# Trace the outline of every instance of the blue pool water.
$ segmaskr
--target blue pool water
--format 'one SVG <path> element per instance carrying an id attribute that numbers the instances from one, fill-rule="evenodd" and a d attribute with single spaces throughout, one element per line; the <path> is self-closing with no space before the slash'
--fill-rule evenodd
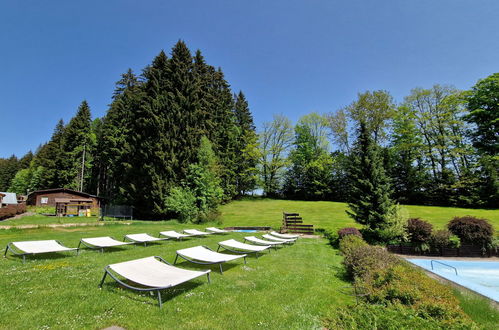
<path id="1" fill-rule="evenodd" d="M 410 262 L 442 277 L 492 299 L 499 303 L 499 262 L 469 261 L 448 260 L 446 259 L 433 260 L 433 270 L 432 267 L 432 260 L 428 259 L 406 259 Z"/>
<path id="2" fill-rule="evenodd" d="M 234 232 L 242 232 L 253 233 L 258 231 L 256 230 L 234 230 Z"/>

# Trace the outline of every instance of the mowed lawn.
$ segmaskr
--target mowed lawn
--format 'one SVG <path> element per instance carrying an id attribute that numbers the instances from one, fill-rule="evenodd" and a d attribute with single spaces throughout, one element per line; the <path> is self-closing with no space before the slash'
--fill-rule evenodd
<path id="1" fill-rule="evenodd" d="M 264 199 L 244 199 L 246 200 L 234 201 L 221 207 L 224 226 L 271 226 L 278 229 L 282 223 L 282 212 L 293 212 L 300 213 L 305 224 L 313 224 L 315 228 L 322 228 L 332 230 L 337 230 L 344 227 L 359 227 L 345 212 L 348 207 L 346 203 L 319 201 L 299 201 Z M 436 229 L 444 228 L 447 223 L 455 216 L 461 216 L 470 215 L 488 219 L 496 229 L 499 229 L 499 210 L 458 208 L 446 207 L 402 205 L 401 206 L 404 217 L 419 217 L 433 224 Z"/>
<path id="2" fill-rule="evenodd" d="M 261 256 L 258 260 L 250 256 L 246 265 L 240 260 L 225 264 L 223 276 L 218 271 L 218 267 L 212 267 L 212 283 L 208 284 L 204 276 L 163 293 L 163 308 L 159 310 L 156 297 L 121 288 L 108 278 L 103 289 L 98 288 L 105 265 L 155 255 L 173 263 L 176 249 L 205 245 L 215 249 L 218 241 L 231 238 L 241 239 L 248 234 L 232 233 L 227 235 L 215 235 L 205 238 L 193 238 L 182 242 L 168 241 L 146 247 L 140 246 L 131 246 L 101 253 L 84 249 L 78 257 L 72 253 L 30 258 L 23 264 L 20 258 L 11 256 L 0 259 L 0 329 L 51 328 L 61 329 L 76 328 L 97 329 L 115 325 L 130 329 L 174 328 L 189 329 L 253 329 L 258 327 L 287 329 L 320 328 L 322 318 L 339 306 L 352 302 L 352 297 L 339 293 L 340 288 L 349 284 L 341 278 L 341 257 L 322 239 L 301 239 L 298 243 Z M 108 224 L 101 226 L 62 228 L 13 229 L 0 231 L 0 246 L 4 247 L 9 241 L 55 239 L 70 247 L 76 247 L 81 237 L 112 236 L 120 240 L 124 234 L 146 232 L 156 236 L 162 230 L 193 228 L 202 229 L 206 226 L 182 225 L 171 222 L 135 222 L 131 224 Z M 200 267 L 184 262 L 178 266 L 192 269 Z"/>

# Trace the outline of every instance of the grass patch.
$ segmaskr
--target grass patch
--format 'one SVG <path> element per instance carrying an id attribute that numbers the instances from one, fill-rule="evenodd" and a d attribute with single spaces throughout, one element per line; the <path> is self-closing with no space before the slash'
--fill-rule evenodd
<path id="1" fill-rule="evenodd" d="M 0 280 L 0 328 L 18 329 L 25 328 L 102 328 L 113 325 L 131 329 L 138 328 L 225 328 L 250 329 L 258 327 L 277 328 L 316 328 L 321 326 L 321 319 L 329 311 L 343 304 L 352 302 L 351 297 L 338 294 L 338 288 L 347 285 L 337 274 L 341 259 L 324 239 L 303 239 L 293 246 L 286 247 L 259 258 L 249 257 L 247 265 L 243 265 L 242 260 L 232 262 L 224 266 L 224 275 L 218 274 L 216 266 L 212 268 L 212 284 L 207 284 L 204 277 L 195 280 L 165 292 L 163 308 L 159 310 L 155 296 L 122 289 L 109 279 L 102 290 L 97 288 L 105 265 L 148 256 L 158 255 L 173 263 L 176 249 L 200 245 L 216 248 L 219 240 L 231 238 L 240 239 L 245 233 L 232 233 L 228 235 L 192 239 L 180 242 L 168 241 L 146 247 L 131 246 L 102 253 L 86 250 L 78 256 L 67 256 L 58 255 L 29 258 L 25 265 L 16 256 L 1 260 Z M 69 232 L 47 228 L 18 230 L 5 230 L 1 232 L 0 246 L 5 246 L 9 241 L 47 239 L 57 239 L 67 246 L 75 247 L 81 237 L 110 236 L 120 239 L 127 233 L 147 232 L 154 235 L 163 230 L 180 230 L 188 226 L 168 222 L 146 223 L 136 222 L 129 226 L 119 225 L 108 225 L 97 227 L 85 227 Z M 183 262 L 180 267 L 196 269 L 194 265 Z M 191 225 L 187 227 L 202 229 L 201 226 Z"/>
<path id="2" fill-rule="evenodd" d="M 335 231 L 345 227 L 359 227 L 345 212 L 348 204 L 345 203 L 320 201 L 298 201 L 263 199 L 249 199 L 245 200 L 234 201 L 221 207 L 223 224 L 226 226 L 271 226 L 275 228 L 281 227 L 282 221 L 282 212 L 298 212 L 303 218 L 305 224 L 313 224 L 315 228 L 322 228 Z M 495 228 L 499 228 L 499 210 L 454 208 L 448 207 L 402 205 L 402 212 L 407 218 L 412 217 L 419 217 L 433 224 L 436 229 L 444 228 L 451 219 L 456 216 L 472 215 L 476 217 L 488 219 Z"/>
<path id="3" fill-rule="evenodd" d="M 454 288 L 453 290 L 454 294 L 458 299 L 460 303 L 462 309 L 477 323 L 481 325 L 485 329 L 495 329 L 499 323 L 499 310 L 495 309 L 491 304 L 490 300 L 468 291 L 462 291 L 458 289 Z"/>

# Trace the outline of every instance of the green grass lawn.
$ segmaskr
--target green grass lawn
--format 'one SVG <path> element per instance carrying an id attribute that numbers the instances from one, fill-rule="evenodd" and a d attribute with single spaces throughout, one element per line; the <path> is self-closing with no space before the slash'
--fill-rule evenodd
<path id="1" fill-rule="evenodd" d="M 333 230 L 337 230 L 344 227 L 359 226 L 346 214 L 347 204 L 335 202 L 311 201 L 298 201 L 263 199 L 245 199 L 247 200 L 234 201 L 221 207 L 224 226 L 271 226 L 277 228 L 281 226 L 282 222 L 282 212 L 298 212 L 303 218 L 304 223 L 309 224 L 313 224 L 315 228 L 321 228 Z M 470 215 L 490 220 L 496 229 L 499 229 L 499 210 L 473 209 L 442 207 L 424 206 L 402 205 L 402 211 L 406 217 L 419 217 L 430 222 L 437 228 L 443 228 L 453 217 L 458 216 Z"/>
<path id="2" fill-rule="evenodd" d="M 228 235 L 203 238 L 195 238 L 181 242 L 169 241 L 147 247 L 131 246 L 104 253 L 84 250 L 79 256 L 59 256 L 30 258 L 24 265 L 19 257 L 10 257 L 0 260 L 0 328 L 18 329 L 25 328 L 88 328 L 93 329 L 116 325 L 129 329 L 160 328 L 218 328 L 249 329 L 258 327 L 277 328 L 317 328 L 321 326 L 321 318 L 336 307 L 351 302 L 351 297 L 338 293 L 339 288 L 348 284 L 341 279 L 340 256 L 322 239 L 302 239 L 296 244 L 262 256 L 258 259 L 249 256 L 246 266 L 239 260 L 226 264 L 223 276 L 217 272 L 218 267 L 212 267 L 212 283 L 207 285 L 205 276 L 163 293 L 163 308 L 159 310 L 155 296 L 122 289 L 109 279 L 101 291 L 97 286 L 102 276 L 104 265 L 149 256 L 158 255 L 173 263 L 176 249 L 200 245 L 216 248 L 217 242 L 223 239 L 244 237 L 244 233 L 232 233 Z M 120 239 L 127 233 L 147 232 L 154 235 L 163 230 L 189 228 L 204 228 L 200 226 L 184 226 L 168 222 L 146 223 L 137 222 L 130 225 L 108 224 L 99 227 L 14 229 L 0 231 L 0 247 L 11 241 L 47 239 L 58 239 L 70 247 L 75 247 L 81 237 L 110 236 Z M 179 265 L 189 269 L 197 269 L 194 265 L 184 262 Z"/>
<path id="3" fill-rule="evenodd" d="M 201 245 L 216 248 L 219 240 L 231 238 L 241 239 L 246 233 L 232 233 L 228 235 L 192 239 L 180 242 L 168 241 L 146 247 L 130 246 L 103 253 L 86 250 L 78 256 L 59 255 L 30 258 L 24 265 L 20 258 L 11 256 L 0 260 L 0 329 L 49 328 L 83 328 L 96 329 L 116 325 L 129 329 L 166 328 L 211 328 L 252 329 L 257 327 L 274 328 L 321 328 L 321 319 L 333 313 L 336 308 L 353 302 L 352 297 L 340 293 L 340 289 L 348 284 L 342 276 L 341 256 L 322 239 L 301 239 L 298 243 L 259 258 L 249 257 L 246 267 L 241 260 L 226 264 L 224 275 L 217 273 L 217 266 L 212 267 L 212 283 L 207 285 L 205 276 L 163 293 L 163 309 L 158 309 L 156 297 L 121 288 L 108 278 L 103 290 L 97 287 L 106 265 L 138 258 L 157 255 L 172 263 L 177 249 Z M 0 225 L 40 224 L 39 228 L 0 230 L 0 246 L 4 247 L 8 242 L 24 240 L 57 239 L 70 247 L 76 247 L 81 237 L 112 236 L 121 240 L 124 234 L 146 232 L 156 236 L 162 230 L 193 228 L 203 229 L 209 225 L 185 225 L 172 221 L 158 221 L 106 222 L 101 226 L 46 228 L 46 224 L 85 222 L 96 224 L 98 218 L 59 218 L 36 215 L 14 220 L 0 222 Z M 282 212 L 299 212 L 307 223 L 314 224 L 316 228 L 336 229 L 354 224 L 345 213 L 345 203 L 313 202 L 249 199 L 233 202 L 222 207 L 222 226 L 265 226 L 280 227 Z M 406 206 L 407 216 L 424 218 L 440 228 L 455 215 L 472 215 L 487 218 L 497 227 L 499 223 L 499 211 L 433 207 Z M 486 328 L 498 318 L 490 310 L 484 317 L 482 308 L 478 309 L 473 301 L 460 297 L 463 307 L 475 320 Z M 184 262 L 179 265 L 192 270 L 200 267 Z"/>

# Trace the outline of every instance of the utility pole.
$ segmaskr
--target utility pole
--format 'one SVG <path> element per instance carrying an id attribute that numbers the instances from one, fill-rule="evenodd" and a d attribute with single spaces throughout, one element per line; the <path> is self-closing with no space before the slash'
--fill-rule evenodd
<path id="1" fill-rule="evenodd" d="M 81 174 L 80 183 L 80 192 L 83 192 L 83 189 L 84 173 L 85 159 L 86 145 L 84 145 L 82 160 Z"/>

